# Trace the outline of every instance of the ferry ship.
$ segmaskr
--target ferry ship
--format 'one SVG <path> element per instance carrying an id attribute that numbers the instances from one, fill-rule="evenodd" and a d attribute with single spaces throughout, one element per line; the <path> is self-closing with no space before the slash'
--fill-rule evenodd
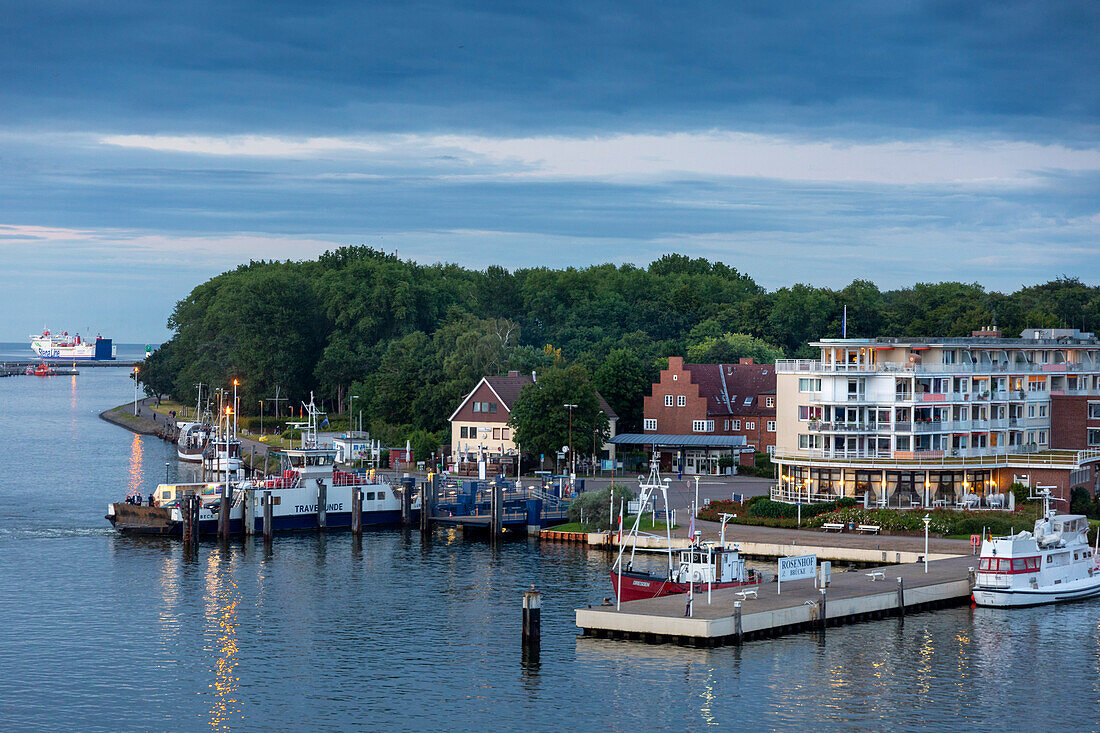
<path id="1" fill-rule="evenodd" d="M 72 361 L 77 360 L 112 360 L 116 358 L 116 349 L 111 339 L 105 339 L 99 336 L 92 342 L 84 341 L 78 333 L 71 337 L 67 331 L 59 334 L 51 333 L 50 329 L 44 329 L 40 335 L 30 335 L 30 347 L 39 358 L 46 360 Z"/>
<path id="2" fill-rule="evenodd" d="M 249 481 L 233 482 L 234 472 L 224 481 L 214 483 L 160 484 L 154 494 L 152 505 L 124 502 L 109 504 L 106 518 L 120 533 L 182 536 L 186 501 L 192 494 L 200 498 L 198 529 L 200 535 L 216 535 L 222 496 L 227 493 L 229 502 L 229 530 L 238 533 L 249 525 L 256 534 L 263 531 L 263 497 L 271 496 L 272 531 L 319 529 L 323 513 L 325 529 L 350 528 L 355 491 L 362 491 L 361 526 L 400 524 L 402 517 L 403 488 L 393 488 L 384 476 L 341 470 L 336 462 L 337 449 L 317 447 L 317 421 L 319 414 L 311 398 L 308 423 L 297 423 L 303 428 L 301 448 L 276 452 L 281 469 L 272 477 L 259 476 Z M 233 461 L 231 442 L 216 437 L 210 445 L 221 449 L 220 461 Z M 415 519 L 419 514 L 420 502 L 410 498 L 411 515 Z M 323 512 L 318 511 L 323 496 Z"/>
<path id="3" fill-rule="evenodd" d="M 1032 606 L 1100 596 L 1100 547 L 1090 548 L 1087 538 L 1089 520 L 1083 515 L 1057 514 L 1050 507 L 1051 491 L 1045 487 L 1040 497 L 1044 502 L 1044 515 L 1035 522 L 1033 532 L 1023 531 L 1007 537 L 991 537 L 983 540 L 972 600 L 978 605 L 998 607 Z"/>

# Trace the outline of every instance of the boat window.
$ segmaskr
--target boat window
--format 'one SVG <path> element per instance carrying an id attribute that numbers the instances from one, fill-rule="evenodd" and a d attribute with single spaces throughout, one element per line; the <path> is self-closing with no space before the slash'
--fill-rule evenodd
<path id="1" fill-rule="evenodd" d="M 1025 571 L 1027 568 L 1026 560 L 1023 558 L 1016 558 L 1011 560 L 1011 569 L 1014 571 Z"/>
<path id="2" fill-rule="evenodd" d="M 979 570 L 985 570 L 987 571 L 991 569 L 991 558 L 981 558 L 979 562 Z"/>
<path id="3" fill-rule="evenodd" d="M 375 492 L 365 492 L 365 499 L 373 501 L 375 497 Z"/>
<path id="4" fill-rule="evenodd" d="M 1040 557 L 1032 557 L 1027 559 L 1027 566 L 1029 570 L 1038 570 Z"/>
<path id="5" fill-rule="evenodd" d="M 383 491 L 379 491 L 377 497 L 380 500 L 384 500 L 387 494 Z"/>

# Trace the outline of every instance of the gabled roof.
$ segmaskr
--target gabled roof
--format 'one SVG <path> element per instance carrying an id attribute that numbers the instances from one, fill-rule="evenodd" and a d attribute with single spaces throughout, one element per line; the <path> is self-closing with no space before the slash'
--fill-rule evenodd
<path id="1" fill-rule="evenodd" d="M 526 386 L 535 382 L 531 374 L 507 374 L 509 375 L 483 377 L 474 388 L 462 401 L 447 420 L 452 421 L 459 412 L 483 383 L 495 394 L 506 411 L 511 412 L 511 406 Z M 617 415 L 597 391 L 597 396 L 601 409 L 609 419 L 618 419 Z"/>
<path id="2" fill-rule="evenodd" d="M 690 372 L 692 382 L 699 386 L 700 395 L 707 399 L 707 415 L 746 415 L 774 413 L 774 408 L 766 408 L 762 398 L 767 395 L 775 395 L 776 389 L 775 367 L 771 364 L 684 364 L 684 369 Z"/>

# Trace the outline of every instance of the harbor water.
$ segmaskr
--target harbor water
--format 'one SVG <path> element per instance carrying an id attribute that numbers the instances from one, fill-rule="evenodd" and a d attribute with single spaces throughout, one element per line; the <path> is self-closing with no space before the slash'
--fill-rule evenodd
<path id="1" fill-rule="evenodd" d="M 178 541 L 120 537 L 104 521 L 105 507 L 135 487 L 147 495 L 159 481 L 179 475 L 172 446 L 98 420 L 98 413 L 133 397 L 125 369 L 89 369 L 74 377 L 19 377 L 0 380 L 0 690 L 4 730 L 336 730 L 563 729 L 617 731 L 703 728 L 977 730 L 1041 724 L 1076 730 L 1100 729 L 1100 602 L 1018 610 L 958 608 L 844 627 L 712 650 L 578 638 L 572 609 L 610 596 L 608 556 L 582 548 L 516 540 L 494 547 L 440 529 L 429 542 L 400 529 L 365 532 L 359 548 L 347 533 L 278 536 L 268 554 L 260 541 L 202 544 L 196 560 L 185 560 Z M 543 592 L 542 650 L 537 664 L 523 659 L 520 646 L 521 593 L 532 585 Z"/>

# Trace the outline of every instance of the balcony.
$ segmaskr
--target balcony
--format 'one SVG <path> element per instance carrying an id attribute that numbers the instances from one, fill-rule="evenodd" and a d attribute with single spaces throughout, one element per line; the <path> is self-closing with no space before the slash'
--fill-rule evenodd
<path id="1" fill-rule="evenodd" d="M 1100 449 L 1076 450 L 1039 450 L 1038 446 L 1016 446 L 996 447 L 919 451 L 897 451 L 893 453 L 859 450 L 820 450 L 794 451 L 777 449 L 773 457 L 776 461 L 807 465 L 818 464 L 831 467 L 855 466 L 888 469 L 933 469 L 937 467 L 958 468 L 1001 468 L 1006 467 L 1076 469 L 1086 462 L 1100 461 Z"/>
<path id="2" fill-rule="evenodd" d="M 886 432 L 890 430 L 890 425 L 887 423 L 864 423 L 842 422 L 829 422 L 813 421 L 809 423 L 809 430 L 816 432 Z"/>
<path id="3" fill-rule="evenodd" d="M 914 364 L 891 362 L 882 362 L 875 364 L 843 364 L 813 360 L 783 359 L 776 362 L 776 372 L 781 374 L 848 373 L 861 373 L 940 374 L 946 375 L 969 374 L 984 374 L 1067 373 L 1100 373 L 1100 365 L 1080 364 L 1029 364 L 1025 363 L 967 364 Z"/>

